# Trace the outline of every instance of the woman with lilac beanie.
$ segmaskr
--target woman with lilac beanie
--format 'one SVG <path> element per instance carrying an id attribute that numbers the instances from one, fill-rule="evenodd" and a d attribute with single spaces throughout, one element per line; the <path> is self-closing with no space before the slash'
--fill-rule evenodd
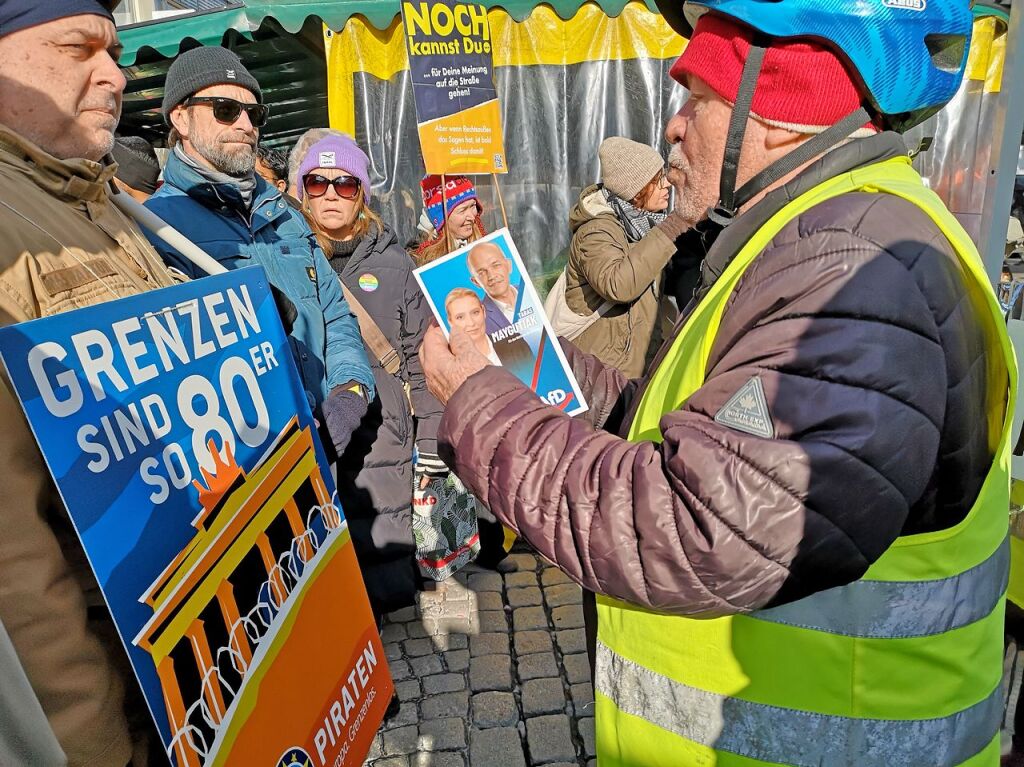
<path id="1" fill-rule="evenodd" d="M 292 156 L 295 197 L 341 282 L 347 299 L 358 317 L 357 303 L 380 329 L 394 353 L 381 355 L 366 343 L 378 394 L 337 464 L 337 487 L 376 616 L 414 603 L 420 583 L 412 525 L 412 489 L 427 477 L 446 474 L 447 469 L 437 456 L 436 434 L 442 411 L 440 403 L 427 391 L 417 352 L 430 319 L 430 311 L 413 276 L 413 261 L 399 244 L 395 232 L 368 207 L 372 196 L 368 157 L 350 137 L 334 130 L 316 129 L 301 137 Z M 364 340 L 368 337 L 366 318 L 359 318 Z M 414 467 L 414 448 L 419 460 Z"/>

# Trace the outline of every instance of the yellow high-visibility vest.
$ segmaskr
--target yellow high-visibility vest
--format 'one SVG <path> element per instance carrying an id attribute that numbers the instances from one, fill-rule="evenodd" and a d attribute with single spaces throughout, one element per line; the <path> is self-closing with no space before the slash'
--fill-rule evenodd
<path id="1" fill-rule="evenodd" d="M 930 217 L 954 246 L 967 276 L 966 297 L 983 322 L 988 350 L 988 425 L 995 457 L 976 502 L 965 519 L 952 529 L 898 538 L 860 580 L 783 606 L 747 614 L 704 620 L 659 614 L 600 596 L 596 696 L 598 762 L 601 767 L 663 767 L 785 765 L 808 767 L 939 767 L 997 765 L 999 756 L 1003 624 L 1008 572 L 1009 437 L 1017 371 L 1003 318 L 974 244 L 935 194 L 928 190 L 905 157 L 858 169 L 823 183 L 785 206 L 748 242 L 691 315 L 643 395 L 629 438 L 659 441 L 661 415 L 679 409 L 704 382 L 708 360 L 728 298 L 749 265 L 787 223 L 823 200 L 854 191 L 893 194 L 912 202 Z"/>

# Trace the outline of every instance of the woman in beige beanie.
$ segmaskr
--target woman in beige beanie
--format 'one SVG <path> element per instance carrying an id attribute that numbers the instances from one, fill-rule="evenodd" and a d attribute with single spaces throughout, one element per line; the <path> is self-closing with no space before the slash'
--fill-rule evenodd
<path id="1" fill-rule="evenodd" d="M 654 148 L 622 137 L 605 138 L 599 149 L 602 182 L 584 189 L 570 217 L 570 227 L 573 234 L 566 269 L 552 290 L 546 306 L 558 333 L 574 340 L 574 344 L 631 377 L 641 376 L 655 337 L 661 293 L 660 274 L 676 250 L 675 240 L 685 229 L 684 221 L 667 212 L 670 188 L 664 176 L 664 160 Z"/>

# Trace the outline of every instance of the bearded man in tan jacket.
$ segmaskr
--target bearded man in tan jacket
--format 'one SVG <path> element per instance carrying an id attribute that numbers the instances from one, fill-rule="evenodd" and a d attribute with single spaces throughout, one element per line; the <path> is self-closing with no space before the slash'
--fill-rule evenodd
<path id="1" fill-rule="evenodd" d="M 120 49 L 111 12 L 120 0 L 5 0 L 0 6 L 0 323 L 7 325 L 99 303 L 173 284 L 173 279 L 137 228 L 107 199 L 115 167 L 102 162 L 111 150 L 126 80 L 116 64 Z M 141 744 L 132 744 L 123 703 L 127 664 L 76 537 L 6 375 L 0 391 L 0 764 L 119 766 L 144 764 Z"/>

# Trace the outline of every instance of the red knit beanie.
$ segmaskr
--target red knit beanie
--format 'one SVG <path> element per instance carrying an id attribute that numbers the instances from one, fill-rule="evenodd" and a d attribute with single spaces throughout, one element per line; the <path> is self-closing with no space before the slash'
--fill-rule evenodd
<path id="1" fill-rule="evenodd" d="M 818 133 L 836 123 L 862 105 L 862 98 L 859 88 L 837 55 L 822 45 L 805 40 L 801 41 L 774 41 L 765 54 L 751 109 L 754 116 L 766 123 L 804 133 Z M 670 71 L 672 77 L 685 86 L 687 75 L 696 76 L 706 83 L 722 98 L 731 103 L 735 102 L 754 31 L 720 14 L 706 13 L 700 17 L 687 47 Z"/>

